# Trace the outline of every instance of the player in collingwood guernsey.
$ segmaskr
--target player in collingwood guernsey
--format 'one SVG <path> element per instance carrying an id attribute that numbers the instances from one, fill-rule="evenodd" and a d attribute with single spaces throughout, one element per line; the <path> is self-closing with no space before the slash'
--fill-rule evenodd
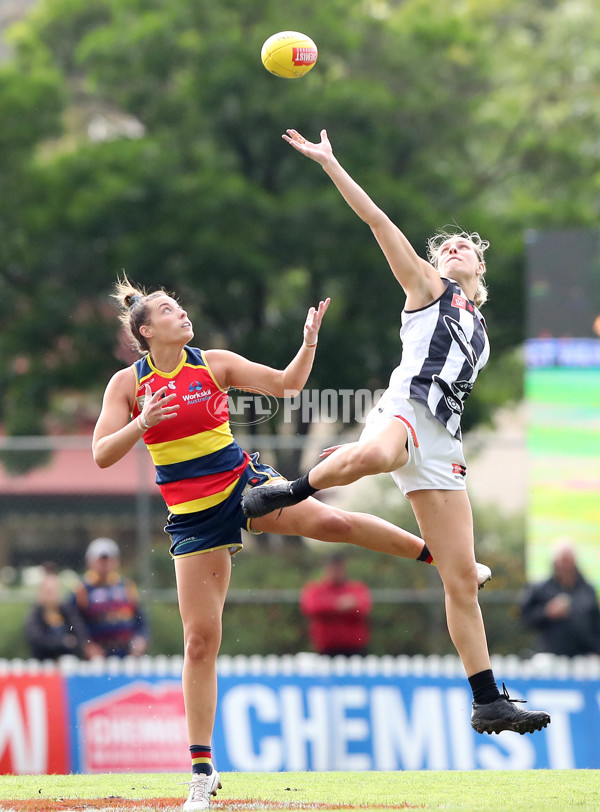
<path id="1" fill-rule="evenodd" d="M 491 667 L 484 625 L 478 599 L 478 584 L 471 508 L 466 489 L 466 465 L 462 450 L 460 422 L 464 405 L 480 370 L 488 360 L 489 346 L 485 324 L 479 308 L 486 300 L 484 252 L 489 244 L 476 233 L 439 233 L 428 244 L 429 263 L 418 256 L 403 233 L 349 175 L 335 158 L 325 129 L 318 144 L 310 142 L 292 128 L 282 136 L 296 150 L 320 164 L 351 208 L 369 225 L 406 297 L 400 335 L 403 347 L 401 363 L 392 373 L 388 389 L 371 413 L 358 442 L 324 449 L 324 460 L 297 481 L 266 484 L 248 491 L 242 502 L 245 515 L 255 518 L 298 503 L 321 489 L 349 484 L 367 475 L 389 472 L 410 502 L 424 539 L 443 580 L 448 629 L 465 669 L 473 694 L 472 727 L 482 734 L 509 730 L 524 733 L 542 729 L 551 721 L 546 712 L 523 710 L 510 699 L 505 687 L 501 695 Z"/>

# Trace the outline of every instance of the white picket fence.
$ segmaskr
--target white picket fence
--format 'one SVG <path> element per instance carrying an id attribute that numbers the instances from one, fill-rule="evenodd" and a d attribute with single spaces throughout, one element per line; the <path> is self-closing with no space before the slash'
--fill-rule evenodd
<path id="1" fill-rule="evenodd" d="M 405 656 L 328 657 L 306 652 L 293 655 L 250 655 L 222 656 L 218 658 L 218 672 L 223 676 L 279 676 L 339 676 L 458 677 L 465 676 L 460 658 L 453 655 Z M 57 670 L 65 676 L 77 675 L 100 676 L 106 675 L 180 677 L 184 658 L 178 656 L 138 657 L 95 659 L 85 662 L 72 657 L 61 658 L 58 662 L 20 659 L 0 660 L 0 676 L 9 675 L 49 673 Z M 493 671 L 505 678 L 568 680 L 600 680 L 600 656 L 593 655 L 570 658 L 539 653 L 527 661 L 514 656 L 491 656 Z"/>

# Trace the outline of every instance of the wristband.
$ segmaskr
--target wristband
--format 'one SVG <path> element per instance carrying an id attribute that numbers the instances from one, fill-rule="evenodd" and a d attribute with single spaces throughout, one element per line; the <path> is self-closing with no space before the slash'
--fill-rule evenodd
<path id="1" fill-rule="evenodd" d="M 318 344 L 318 340 L 311 344 L 307 344 L 304 340 L 303 345 L 306 348 L 315 348 L 317 345 Z"/>
<path id="2" fill-rule="evenodd" d="M 141 412 L 138 416 L 138 425 L 140 429 L 144 432 L 148 430 L 151 426 L 146 422 Z"/>

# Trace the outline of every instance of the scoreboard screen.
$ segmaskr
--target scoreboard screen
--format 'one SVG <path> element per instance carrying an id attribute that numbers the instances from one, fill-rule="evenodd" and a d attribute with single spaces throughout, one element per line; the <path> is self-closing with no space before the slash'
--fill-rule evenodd
<path id="1" fill-rule="evenodd" d="M 553 548 L 558 542 L 568 541 L 574 544 L 585 575 L 600 589 L 600 232 L 573 229 L 560 231 L 533 231 L 527 233 L 527 294 L 528 318 L 525 350 L 526 366 L 525 388 L 528 410 L 529 501 L 526 560 L 528 580 L 540 580 L 550 576 Z"/>

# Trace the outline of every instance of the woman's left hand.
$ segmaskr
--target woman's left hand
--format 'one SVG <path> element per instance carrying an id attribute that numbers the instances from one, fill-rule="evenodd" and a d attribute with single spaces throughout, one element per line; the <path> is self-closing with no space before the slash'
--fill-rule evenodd
<path id="1" fill-rule="evenodd" d="M 323 317 L 329 307 L 330 301 L 329 297 L 319 303 L 318 309 L 311 307 L 308 312 L 304 328 L 304 343 L 306 346 L 317 345 L 319 331 Z"/>

